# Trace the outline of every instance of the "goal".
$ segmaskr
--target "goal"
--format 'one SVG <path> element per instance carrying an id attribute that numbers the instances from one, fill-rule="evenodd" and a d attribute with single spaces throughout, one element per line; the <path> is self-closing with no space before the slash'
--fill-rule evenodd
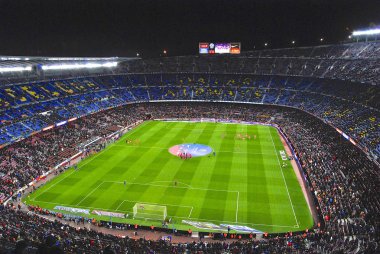
<path id="1" fill-rule="evenodd" d="M 167 216 L 167 207 L 165 206 L 157 205 L 142 203 L 136 203 L 133 208 L 133 218 L 139 219 L 154 220 L 165 220 Z"/>

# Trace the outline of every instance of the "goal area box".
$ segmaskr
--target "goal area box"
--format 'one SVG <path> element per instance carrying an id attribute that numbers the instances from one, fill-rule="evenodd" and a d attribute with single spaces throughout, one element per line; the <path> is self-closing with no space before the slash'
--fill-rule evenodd
<path id="1" fill-rule="evenodd" d="M 137 219 L 154 220 L 158 220 L 162 221 L 166 219 L 167 215 L 167 207 L 165 206 L 151 204 L 143 203 L 136 203 L 133 207 L 133 218 Z"/>

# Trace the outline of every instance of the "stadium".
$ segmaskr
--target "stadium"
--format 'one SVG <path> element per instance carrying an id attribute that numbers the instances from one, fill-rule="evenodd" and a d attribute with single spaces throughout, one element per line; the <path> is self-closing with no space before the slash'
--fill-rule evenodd
<path id="1" fill-rule="evenodd" d="M 375 253 L 379 252 L 380 176 L 380 64 L 380 29 L 353 31 L 349 39 L 343 42 L 311 46 L 298 46 L 244 50 L 244 43 L 221 43 L 199 42 L 199 51 L 191 55 L 171 56 L 165 52 L 158 57 L 79 57 L 0 56 L 0 253 Z"/>

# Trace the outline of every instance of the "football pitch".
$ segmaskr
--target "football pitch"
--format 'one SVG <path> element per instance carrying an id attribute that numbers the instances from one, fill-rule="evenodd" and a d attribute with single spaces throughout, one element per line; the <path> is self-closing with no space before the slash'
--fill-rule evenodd
<path id="1" fill-rule="evenodd" d="M 282 159 L 281 155 L 285 149 L 276 129 L 270 126 L 219 123 L 189 122 L 147 121 L 127 133 L 119 140 L 100 152 L 80 162 L 77 170 L 69 169 L 23 199 L 26 204 L 37 205 L 43 208 L 58 212 L 57 206 L 85 209 L 90 213 L 85 215 L 79 211 L 70 211 L 75 215 L 115 222 L 123 222 L 133 224 L 162 226 L 162 221 L 145 218 L 134 218 L 133 208 L 137 203 L 141 208 L 153 206 L 165 207 L 167 219 L 171 219 L 170 228 L 186 230 L 191 228 L 195 231 L 210 231 L 210 229 L 201 229 L 188 225 L 185 221 L 208 223 L 215 225 L 223 224 L 244 226 L 263 232 L 278 232 L 297 231 L 312 227 L 313 220 L 294 171 L 289 161 Z M 189 147 L 196 144 L 203 145 L 194 147 L 194 151 L 204 155 L 184 160 L 172 154 L 181 152 L 183 147 Z M 111 217 L 107 215 L 95 215 L 93 210 L 113 212 L 126 217 Z M 175 150 L 169 149 L 181 144 Z"/>

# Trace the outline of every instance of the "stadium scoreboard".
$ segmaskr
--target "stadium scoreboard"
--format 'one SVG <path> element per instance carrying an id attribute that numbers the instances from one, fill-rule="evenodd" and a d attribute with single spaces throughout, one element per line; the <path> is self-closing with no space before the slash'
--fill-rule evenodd
<path id="1" fill-rule="evenodd" d="M 223 43 L 204 42 L 200 42 L 199 45 L 199 54 L 240 54 L 241 50 L 241 42 Z"/>

